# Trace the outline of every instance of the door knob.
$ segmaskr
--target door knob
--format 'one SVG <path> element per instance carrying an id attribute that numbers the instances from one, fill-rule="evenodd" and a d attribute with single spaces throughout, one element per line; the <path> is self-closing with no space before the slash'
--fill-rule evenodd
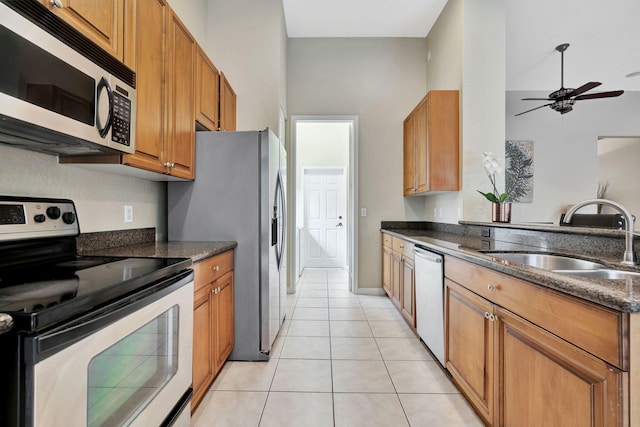
<path id="1" fill-rule="evenodd" d="M 343 225 L 341 222 L 336 225 L 337 227 L 341 227 Z"/>

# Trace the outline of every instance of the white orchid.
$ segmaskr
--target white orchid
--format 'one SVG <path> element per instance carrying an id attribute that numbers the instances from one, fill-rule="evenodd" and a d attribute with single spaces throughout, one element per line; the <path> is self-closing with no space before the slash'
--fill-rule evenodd
<path id="1" fill-rule="evenodd" d="M 497 157 L 493 152 L 488 151 L 482 153 L 482 159 L 486 173 L 493 187 L 493 192 L 484 193 L 478 190 L 477 191 L 490 201 L 494 203 L 502 203 L 506 201 L 508 197 L 507 193 L 500 194 L 497 189 L 496 184 L 495 175 L 503 172 L 503 168 L 499 164 Z"/>

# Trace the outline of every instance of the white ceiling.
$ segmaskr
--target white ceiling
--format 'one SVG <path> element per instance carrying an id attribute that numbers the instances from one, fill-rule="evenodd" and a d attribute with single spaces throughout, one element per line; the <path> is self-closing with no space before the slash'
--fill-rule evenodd
<path id="1" fill-rule="evenodd" d="M 306 37 L 426 37 L 426 36 L 448 0 L 283 0 L 284 10 L 288 36 L 293 38 Z"/>
<path id="2" fill-rule="evenodd" d="M 565 86 L 575 88 L 589 81 L 598 81 L 604 83 L 592 92 L 621 89 L 640 90 L 640 76 L 628 78 L 624 75 L 640 70 L 640 0 L 506 0 L 506 90 L 544 90 L 550 92 L 560 87 L 560 54 L 553 49 L 562 42 L 571 44 L 565 55 Z M 447 0 L 283 0 L 288 37 L 425 37 L 445 5 Z"/>

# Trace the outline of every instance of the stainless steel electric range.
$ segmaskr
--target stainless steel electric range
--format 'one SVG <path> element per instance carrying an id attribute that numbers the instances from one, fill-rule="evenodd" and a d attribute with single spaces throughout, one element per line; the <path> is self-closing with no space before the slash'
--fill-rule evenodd
<path id="1" fill-rule="evenodd" d="M 80 232 L 75 206 L 71 200 L 42 198 L 0 197 L 0 426 L 104 426 L 137 425 L 144 426 L 189 425 L 191 388 L 193 277 L 189 259 L 127 258 L 76 256 L 75 238 Z"/>

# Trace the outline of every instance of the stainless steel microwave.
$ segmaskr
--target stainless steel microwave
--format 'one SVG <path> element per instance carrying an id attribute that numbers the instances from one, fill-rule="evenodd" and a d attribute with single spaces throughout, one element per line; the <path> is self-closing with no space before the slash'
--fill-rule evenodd
<path id="1" fill-rule="evenodd" d="M 135 152 L 135 127 L 136 105 L 135 73 L 96 45 L 35 0 L 0 0 L 0 143 L 55 155 L 82 155 L 130 153 Z"/>

